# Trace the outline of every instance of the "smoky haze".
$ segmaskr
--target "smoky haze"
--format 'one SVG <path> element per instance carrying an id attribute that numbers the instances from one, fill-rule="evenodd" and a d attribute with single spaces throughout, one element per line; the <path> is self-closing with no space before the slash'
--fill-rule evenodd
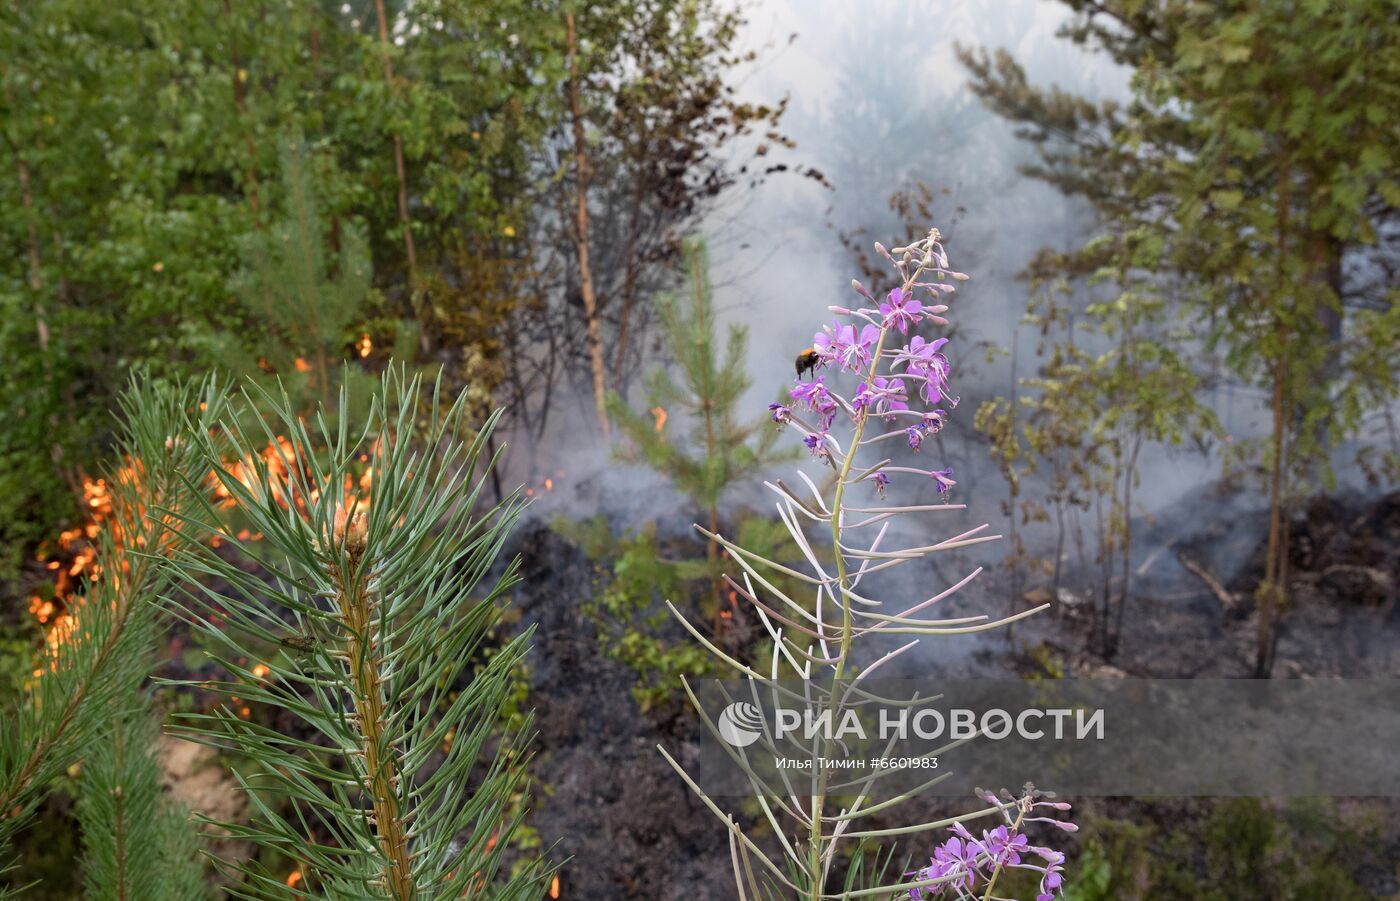
<path id="1" fill-rule="evenodd" d="M 1011 392 L 1011 346 L 1018 346 L 1017 375 L 1034 375 L 1036 334 L 1018 324 L 1027 305 L 1027 287 L 1017 277 L 1039 247 L 1074 247 L 1091 234 L 1093 223 L 1084 206 L 1017 171 L 1032 155 L 1011 125 L 986 110 L 969 89 L 955 46 L 1005 48 L 1023 65 L 1032 84 L 1051 85 L 1094 99 L 1127 99 L 1127 73 L 1108 59 L 1055 36 L 1068 14 L 1060 4 L 1030 0 L 968 0 L 852 3 L 841 0 L 765 0 L 748 6 L 744 41 L 759 57 L 736 81 L 742 97 L 757 102 L 790 101 L 780 129 L 797 143 L 784 160 L 822 171 L 830 187 L 791 172 L 769 177 L 753 191 L 740 184 L 704 224 L 722 326 L 739 323 L 749 331 L 748 372 L 754 382 L 744 403 L 756 418 L 792 381 L 792 358 L 831 317 L 826 307 L 856 301 L 848 282 L 859 271 L 837 233 L 860 231 L 864 242 L 879 240 L 892 246 L 911 238 L 888 203 L 891 194 L 921 182 L 934 192 L 933 222 L 945 235 L 952 266 L 972 276 L 949 301 L 957 338 L 947 349 L 953 367 L 951 388 L 961 401 L 936 446 L 927 446 L 913 465 L 953 466 L 958 483 L 953 499 L 970 509 L 938 520 L 931 528 L 952 534 L 983 522 L 1004 533 L 1006 485 L 972 426 L 981 402 Z M 620 464 L 598 442 L 586 398 L 578 398 L 532 455 L 534 473 L 512 472 L 514 480 L 534 482 L 537 516 L 607 514 L 617 530 L 659 519 L 663 528 L 684 528 L 691 514 L 658 474 Z M 1140 461 L 1139 511 L 1164 511 L 1220 471 L 1218 458 L 1187 450 L 1149 449 Z M 1254 397 L 1237 393 L 1215 403 L 1239 434 L 1253 432 Z M 914 499 L 907 484 L 891 486 L 902 500 L 927 503 L 936 496 L 932 484 L 918 486 Z M 977 562 L 994 563 L 1007 554 L 1002 542 L 974 554 Z M 770 502 L 751 486 L 733 500 L 766 509 Z M 540 491 L 543 471 L 557 475 L 555 491 Z M 628 400 L 641 407 L 645 391 L 635 385 Z M 825 476 L 816 463 L 803 463 L 814 480 Z M 1042 537 L 1032 528 L 1024 537 L 1033 550 Z M 678 415 L 666 427 L 686 428 Z"/>

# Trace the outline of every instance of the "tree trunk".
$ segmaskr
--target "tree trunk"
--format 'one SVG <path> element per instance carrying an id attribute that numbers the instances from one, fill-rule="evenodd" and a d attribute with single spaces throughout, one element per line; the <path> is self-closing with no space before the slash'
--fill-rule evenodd
<path id="1" fill-rule="evenodd" d="M 606 374 L 596 296 L 594 288 L 589 251 L 589 221 L 587 201 L 588 173 L 587 143 L 585 139 L 577 53 L 577 35 L 574 15 L 569 12 L 566 16 L 569 75 L 569 100 L 575 153 L 577 206 L 575 240 L 586 326 L 586 340 L 590 361 L 596 414 L 600 430 L 605 439 L 610 436 L 610 430 L 606 407 Z"/>
<path id="2" fill-rule="evenodd" d="M 1258 608 L 1258 627 L 1255 674 L 1257 678 L 1267 678 L 1271 675 L 1275 645 L 1274 631 L 1277 612 L 1285 600 L 1283 580 L 1286 576 L 1287 541 L 1285 529 L 1282 490 L 1282 477 L 1284 469 L 1286 419 L 1292 415 L 1286 401 L 1285 380 L 1287 372 L 1286 360 L 1281 356 L 1275 363 L 1272 410 L 1273 422 L 1273 457 L 1270 478 L 1270 512 L 1264 578 L 1257 592 Z"/>
<path id="3" fill-rule="evenodd" d="M 1017 507 L 1019 498 L 1019 482 L 1012 468 L 1013 463 L 1007 460 L 1009 524 L 1009 532 L 1011 553 L 1010 592 L 1008 615 L 1014 615 L 1019 609 L 1023 592 L 1023 557 L 1018 525 Z M 1008 446 L 1016 447 L 1019 409 L 1019 327 L 1014 327 L 1012 332 Z M 1005 627 L 1005 640 L 1008 645 L 1012 645 L 1014 640 L 1014 621 Z"/>
<path id="4" fill-rule="evenodd" d="M 396 130 L 392 137 L 397 185 L 397 203 L 398 215 L 403 234 L 411 302 L 416 314 L 419 304 L 419 287 L 416 248 L 411 227 L 411 219 L 408 208 L 408 193 L 403 138 Z M 391 47 L 384 4 L 383 0 L 375 0 L 375 4 L 380 44 L 383 55 L 383 73 L 386 84 L 394 91 L 394 72 L 390 55 Z M 428 349 L 427 329 L 420 324 L 419 331 L 420 345 L 424 351 Z"/>
<path id="5" fill-rule="evenodd" d="M 1111 638 L 1111 652 L 1116 654 L 1121 640 L 1125 610 L 1129 596 L 1131 580 L 1131 556 L 1132 536 L 1131 517 L 1133 485 L 1135 470 L 1142 442 L 1141 435 L 1135 435 L 1124 477 L 1125 481 L 1123 514 L 1124 518 L 1123 534 L 1121 582 L 1116 620 Z"/>
<path id="6" fill-rule="evenodd" d="M 630 315 L 634 303 L 637 274 L 636 244 L 639 237 L 640 211 L 642 196 L 642 183 L 639 176 L 634 183 L 631 200 L 627 241 L 625 249 L 625 270 L 622 291 L 622 303 L 614 366 L 613 381 L 618 390 L 622 391 L 622 382 L 627 353 L 627 345 Z"/>
<path id="7" fill-rule="evenodd" d="M 229 31 L 230 60 L 232 69 L 233 98 L 240 123 L 244 131 L 244 141 L 248 159 L 244 177 L 250 207 L 253 212 L 255 224 L 260 226 L 260 211 L 259 188 L 256 166 L 256 148 L 251 125 L 247 122 L 248 117 L 245 82 L 248 75 L 241 65 L 236 36 L 234 30 L 234 18 L 232 14 L 231 0 L 224 0 L 224 12 Z"/>
<path id="8" fill-rule="evenodd" d="M 1275 311 L 1275 357 L 1272 374 L 1272 462 L 1270 476 L 1270 513 L 1264 577 L 1257 591 L 1258 625 L 1255 674 L 1257 678 L 1268 678 L 1272 671 L 1276 646 L 1275 630 L 1278 612 L 1286 601 L 1286 564 L 1288 553 L 1284 505 L 1283 478 L 1286 466 L 1287 434 L 1294 414 L 1288 385 L 1287 329 L 1280 314 Z M 1277 256 L 1274 290 L 1285 294 L 1295 288 L 1285 284 L 1284 262 L 1288 249 L 1291 169 L 1286 155 L 1280 162 L 1276 217 L 1277 223 L 1275 252 Z"/>

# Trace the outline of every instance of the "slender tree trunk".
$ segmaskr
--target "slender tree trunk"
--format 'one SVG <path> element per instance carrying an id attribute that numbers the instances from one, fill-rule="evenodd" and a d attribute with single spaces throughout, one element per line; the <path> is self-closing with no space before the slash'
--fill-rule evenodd
<path id="1" fill-rule="evenodd" d="M 1341 305 L 1342 279 L 1342 252 L 1340 242 L 1326 232 L 1313 232 L 1310 238 L 1311 249 L 1310 264 L 1314 273 L 1310 286 L 1320 294 L 1314 301 L 1318 324 L 1327 348 L 1320 379 L 1320 390 L 1327 392 L 1329 400 L 1332 387 L 1341 378 L 1343 365 L 1342 354 L 1343 325 Z M 1315 477 L 1321 482 L 1329 460 L 1326 450 L 1329 444 L 1329 417 L 1321 417 L 1316 425 L 1314 436 L 1319 449 L 1313 469 Z"/>
<path id="2" fill-rule="evenodd" d="M 1062 575 L 1066 527 L 1064 520 L 1064 505 L 1062 500 L 1057 499 L 1055 503 L 1056 519 L 1056 545 L 1051 594 L 1056 604 L 1056 611 L 1059 612 L 1059 593 Z"/>
<path id="3" fill-rule="evenodd" d="M 399 220 L 403 235 L 411 303 L 416 314 L 419 307 L 419 284 L 416 248 L 408 206 L 408 192 L 403 137 L 396 130 L 392 136 L 397 184 L 397 207 Z M 383 73 L 385 81 L 392 91 L 396 91 L 387 19 L 383 0 L 375 0 L 375 5 L 379 37 L 383 58 Z M 420 346 L 425 352 L 428 348 L 427 329 L 420 324 L 419 331 Z"/>
<path id="4" fill-rule="evenodd" d="M 231 0 L 224 0 L 224 13 L 229 32 L 230 59 L 231 63 L 233 96 L 238 117 L 244 131 L 244 141 L 248 159 L 244 177 L 249 205 L 254 214 L 255 224 L 260 224 L 260 210 L 259 187 L 256 165 L 256 150 L 252 127 L 248 120 L 245 83 L 247 78 L 247 73 L 242 67 L 236 37 L 234 17 L 232 11 Z"/>
<path id="5" fill-rule="evenodd" d="M 636 245 L 639 237 L 642 194 L 642 183 L 640 177 L 635 180 L 631 198 L 628 233 L 625 251 L 625 270 L 622 291 L 622 303 L 613 376 L 614 385 L 621 391 L 624 368 L 626 360 L 630 316 L 635 296 L 638 262 L 636 258 Z"/>
<path id="6" fill-rule="evenodd" d="M 1258 590 L 1258 628 L 1255 675 L 1259 678 L 1267 678 L 1272 674 L 1275 622 L 1278 610 L 1284 602 L 1284 582 L 1287 553 L 1282 490 L 1282 477 L 1285 465 L 1286 419 L 1292 414 L 1286 399 L 1285 381 L 1288 365 L 1281 354 L 1275 362 L 1272 408 L 1273 424 L 1273 456 L 1270 478 L 1270 503 L 1269 532 L 1263 581 Z"/>
<path id="7" fill-rule="evenodd" d="M 1293 413 L 1288 381 L 1288 355 L 1284 349 L 1289 335 L 1280 316 L 1275 313 L 1275 356 L 1272 369 L 1272 462 L 1270 476 L 1270 512 L 1264 578 L 1256 593 L 1258 605 L 1258 627 L 1255 674 L 1259 679 L 1271 676 L 1274 661 L 1276 620 L 1286 600 L 1286 562 L 1288 553 L 1284 503 L 1283 476 L 1286 469 L 1287 433 Z M 1288 248 L 1288 241 L 1291 169 L 1287 157 L 1280 161 L 1277 211 L 1275 291 L 1286 292 L 1294 289 L 1285 285 L 1284 262 Z"/>
<path id="8" fill-rule="evenodd" d="M 1018 525 L 1017 506 L 1019 498 L 1019 482 L 1011 468 L 1013 463 L 1008 460 L 1008 503 L 1010 519 L 1009 530 L 1012 566 L 1009 605 L 1009 614 L 1015 614 L 1020 606 L 1023 590 L 1022 574 L 1023 557 Z M 1008 444 L 1014 446 L 1018 424 L 1019 400 L 1019 327 L 1015 327 L 1012 336 L 1010 386 L 1009 428 Z M 1014 623 L 1006 625 L 1005 639 L 1009 646 L 1014 640 Z"/>
<path id="9" fill-rule="evenodd" d="M 29 286 L 34 295 L 36 334 L 40 352 L 47 355 L 50 335 L 42 292 L 44 285 L 37 227 L 34 221 L 32 192 L 27 164 L 21 159 L 16 159 L 17 174 L 21 192 L 21 201 L 26 221 L 26 244 Z M 45 369 L 50 369 L 48 360 L 45 356 Z"/>
<path id="10" fill-rule="evenodd" d="M 49 353 L 51 334 L 48 312 L 44 297 L 45 282 L 43 272 L 38 228 L 35 218 L 33 194 L 28 166 L 16 149 L 16 172 L 21 192 L 21 202 L 26 222 L 26 242 L 27 278 L 33 299 L 36 337 L 41 356 L 44 377 L 51 390 L 55 382 L 53 360 Z M 55 439 L 50 445 L 49 452 L 60 476 L 76 494 L 80 489 L 77 474 L 72 468 L 62 465 L 65 455 L 62 443 Z M 57 408 L 51 412 L 48 418 L 52 436 L 57 436 L 67 431 L 61 425 L 63 418 L 71 419 L 73 406 L 68 385 L 59 391 L 70 402 L 63 405 L 67 412 L 61 414 Z M 54 259 L 61 259 L 61 255 L 56 253 Z"/>
<path id="11" fill-rule="evenodd" d="M 606 408 L 606 370 L 602 346 L 601 333 L 589 251 L 589 219 L 587 201 L 588 173 L 588 155 L 584 129 L 577 50 L 578 42 L 574 15 L 569 12 L 566 16 L 569 77 L 569 97 L 576 170 L 576 221 L 575 240 L 586 325 L 586 341 L 589 353 L 596 414 L 600 430 L 605 439 L 610 436 L 610 429 Z"/>
<path id="12" fill-rule="evenodd" d="M 1112 653 L 1116 653 L 1122 636 L 1125 609 L 1128 602 L 1131 584 L 1131 563 L 1132 529 L 1131 523 L 1133 486 L 1136 465 L 1143 440 L 1140 435 L 1135 435 L 1129 457 L 1128 465 L 1124 474 L 1124 515 L 1121 582 L 1118 607 L 1111 642 Z"/>

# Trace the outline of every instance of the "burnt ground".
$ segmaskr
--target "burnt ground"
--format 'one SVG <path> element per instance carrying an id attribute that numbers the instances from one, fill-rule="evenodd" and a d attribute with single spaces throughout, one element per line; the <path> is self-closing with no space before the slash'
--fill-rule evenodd
<path id="1" fill-rule="evenodd" d="M 655 749 L 659 743 L 671 748 L 699 739 L 697 721 L 673 716 L 661 721 L 641 711 L 631 694 L 632 673 L 625 665 L 604 656 L 595 637 L 595 625 L 582 614 L 581 603 L 594 586 L 594 566 L 576 546 L 544 526 L 523 526 L 511 552 L 521 555 L 525 582 L 515 590 L 513 609 L 537 628 L 528 660 L 530 693 L 538 736 L 534 744 L 535 809 L 528 821 L 547 843 L 558 839 L 554 859 L 570 858 L 560 872 L 561 898 L 708 901 L 732 896 L 721 877 L 730 870 L 728 843 L 716 819 L 686 788 Z"/>
<path id="2" fill-rule="evenodd" d="M 1137 678 L 1253 677 L 1258 623 L 1254 592 L 1263 572 L 1267 529 L 1267 510 L 1242 510 L 1230 496 L 1205 496 L 1140 524 L 1132 568 L 1134 579 L 1119 650 L 1109 660 L 1089 650 L 1093 602 L 1089 592 L 1061 587 L 1050 616 L 1030 620 L 1021 638 L 1022 648 L 1037 641 L 1067 662 L 1069 670 L 1087 674 L 1114 668 Z M 1279 621 L 1275 676 L 1284 678 L 1387 677 L 1400 674 L 1400 491 L 1376 499 L 1350 495 L 1316 497 L 1292 515 L 1287 603 Z M 1048 586 L 1036 586 L 1026 593 L 1032 601 L 1050 600 Z"/>
<path id="3" fill-rule="evenodd" d="M 535 806 L 528 821 L 546 842 L 557 839 L 556 858 L 570 858 L 561 873 L 561 898 L 706 900 L 731 897 L 728 850 L 722 829 L 655 752 L 658 743 L 673 747 L 702 739 L 692 718 L 642 712 L 631 696 L 632 675 L 625 666 L 601 654 L 593 625 L 580 609 L 599 575 L 581 550 L 544 526 L 526 525 L 518 532 L 512 552 L 521 554 L 524 583 L 515 590 L 512 617 L 538 625 L 529 659 L 530 698 L 538 731 Z M 1118 654 L 1107 660 L 1087 649 L 1092 602 L 1071 588 L 1063 588 L 1051 613 L 1019 626 L 1011 642 L 992 637 L 952 668 L 966 675 L 1004 675 L 1043 669 L 1049 657 L 1068 675 L 1163 677 L 1251 677 L 1256 626 L 1252 591 L 1262 569 L 1266 511 L 1242 510 L 1224 495 L 1194 499 L 1188 511 L 1172 511 L 1138 526 L 1134 589 Z M 1396 674 L 1400 641 L 1400 492 L 1379 499 L 1317 498 L 1294 516 L 1290 605 L 1282 621 L 1275 674 L 1282 677 L 1390 676 Z M 1400 831 L 1392 804 L 1381 806 L 1387 821 L 1355 868 L 1378 898 L 1400 890 L 1391 861 L 1400 860 Z M 1126 799 L 1084 800 L 1079 810 L 1129 821 L 1189 822 L 1212 804 L 1207 800 L 1138 802 Z M 1005 574 L 990 568 L 976 593 L 959 599 L 959 606 L 983 610 L 1005 604 Z M 936 818 L 951 801 L 914 802 L 900 820 Z"/>

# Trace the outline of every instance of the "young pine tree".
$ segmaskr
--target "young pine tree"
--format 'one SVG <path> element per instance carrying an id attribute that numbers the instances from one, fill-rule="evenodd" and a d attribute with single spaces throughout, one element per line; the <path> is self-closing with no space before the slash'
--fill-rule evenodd
<path id="1" fill-rule="evenodd" d="M 522 504 L 518 494 L 493 507 L 484 506 L 485 448 L 496 418 L 473 430 L 464 394 L 448 404 L 440 389 L 391 370 L 363 405 L 341 387 L 337 410 L 369 408 L 353 425 L 345 414 L 333 426 L 320 414 L 311 427 L 288 394 L 244 391 L 215 430 L 194 433 L 201 459 L 239 508 L 251 531 L 229 527 L 212 501 L 183 522 L 189 540 L 174 560 L 188 588 L 172 604 L 231 678 L 208 687 L 228 699 L 227 706 L 183 718 L 180 734 L 241 757 L 240 776 L 254 811 L 250 823 L 218 823 L 236 837 L 295 860 L 301 877 L 294 892 L 260 860 L 241 866 L 243 896 L 424 901 L 464 897 L 539 898 L 551 873 L 539 861 L 529 861 L 509 875 L 501 871 L 524 797 L 528 720 L 519 730 L 501 727 L 515 668 L 525 653 L 528 633 L 487 654 L 487 642 L 500 614 L 499 600 L 517 579 L 516 566 L 493 567 Z M 272 435 L 288 436 L 272 460 L 258 452 Z M 274 718 L 241 717 L 242 707 L 275 710 Z M 218 536 L 220 553 L 201 539 Z"/>
<path id="2" fill-rule="evenodd" d="M 721 533 L 720 503 L 725 490 L 774 461 L 773 448 L 777 437 L 764 418 L 740 421 L 736 406 L 751 383 L 744 367 L 747 345 L 747 327 L 734 324 L 721 341 L 716 324 L 704 246 L 693 242 L 685 248 L 686 284 L 682 293 L 659 302 L 666 349 L 674 361 L 679 379 L 661 367 L 647 377 L 648 412 L 633 411 L 616 393 L 609 398 L 609 411 L 631 443 L 620 455 L 664 474 L 704 514 L 710 534 Z M 723 565 L 718 542 L 709 539 L 706 548 L 706 570 L 711 582 L 716 623 L 724 606 Z M 777 539 L 775 530 L 764 536 L 760 520 L 749 523 L 750 538 L 772 550 Z M 689 423 L 687 434 L 664 426 L 668 421 Z"/>
<path id="3" fill-rule="evenodd" d="M 223 354 L 234 371 L 274 375 L 303 413 L 319 405 L 332 411 L 337 385 L 344 379 L 364 379 L 356 368 L 341 365 L 357 336 L 356 326 L 366 320 L 372 295 L 372 261 L 364 229 L 351 219 L 328 224 L 320 201 L 322 179 L 315 173 L 317 161 L 303 137 L 285 137 L 280 148 L 284 218 L 247 238 L 242 248 L 243 266 L 231 285 L 244 307 L 266 325 L 267 334 L 257 347 Z M 366 398 L 371 390 L 367 383 L 353 388 L 351 397 Z M 400 329 L 400 343 L 413 341 Z"/>

